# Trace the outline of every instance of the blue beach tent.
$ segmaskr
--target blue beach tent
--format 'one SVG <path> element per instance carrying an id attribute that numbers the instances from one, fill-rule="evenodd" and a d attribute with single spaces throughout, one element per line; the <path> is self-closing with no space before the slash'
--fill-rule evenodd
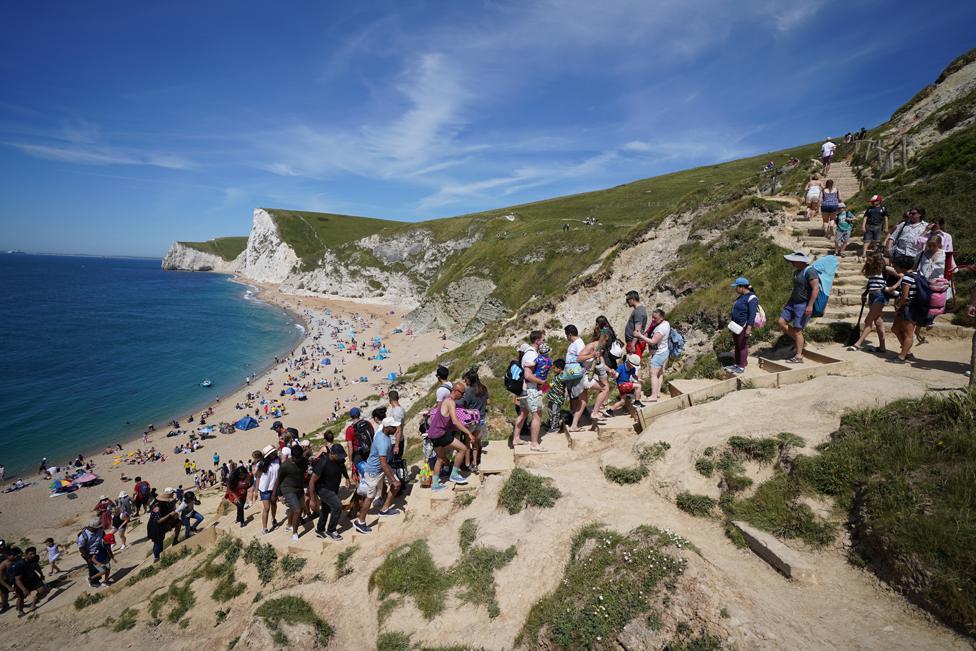
<path id="1" fill-rule="evenodd" d="M 287 395 L 292 395 L 296 393 L 296 390 L 292 387 L 287 387 L 283 392 Z"/>
<path id="2" fill-rule="evenodd" d="M 250 416 L 246 416 L 241 419 L 235 423 L 235 428 L 242 431 L 257 428 L 259 425 L 257 420 Z"/>
<path id="3" fill-rule="evenodd" d="M 397 376 L 395 372 L 392 372 L 388 373 L 387 378 L 390 382 L 395 380 Z"/>
<path id="4" fill-rule="evenodd" d="M 323 365 L 327 366 L 332 364 L 331 359 L 327 357 L 320 360 L 320 364 Z"/>
<path id="5" fill-rule="evenodd" d="M 390 352 L 388 348 L 384 346 L 378 351 L 382 354 L 389 354 Z"/>

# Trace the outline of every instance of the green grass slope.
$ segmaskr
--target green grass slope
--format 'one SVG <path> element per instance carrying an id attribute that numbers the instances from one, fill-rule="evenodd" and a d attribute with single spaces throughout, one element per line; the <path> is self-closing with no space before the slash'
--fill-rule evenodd
<path id="1" fill-rule="evenodd" d="M 217 238 L 203 242 L 179 242 L 179 244 L 198 251 L 215 255 L 227 261 L 232 261 L 245 250 L 249 238 L 245 236 L 233 236 L 231 237 L 223 237 Z"/>
<path id="2" fill-rule="evenodd" d="M 401 222 L 364 217 L 325 213 L 266 208 L 278 227 L 280 238 L 290 246 L 306 265 L 313 265 L 328 250 L 337 250 L 343 245 L 374 234 L 391 230 L 401 225 Z"/>

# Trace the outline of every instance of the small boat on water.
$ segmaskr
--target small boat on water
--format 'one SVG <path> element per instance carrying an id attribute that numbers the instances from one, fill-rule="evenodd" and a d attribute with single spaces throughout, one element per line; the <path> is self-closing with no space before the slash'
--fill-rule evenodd
<path id="1" fill-rule="evenodd" d="M 207 378 L 200 383 L 200 387 L 208 388 L 213 386 L 213 382 L 211 379 Z"/>

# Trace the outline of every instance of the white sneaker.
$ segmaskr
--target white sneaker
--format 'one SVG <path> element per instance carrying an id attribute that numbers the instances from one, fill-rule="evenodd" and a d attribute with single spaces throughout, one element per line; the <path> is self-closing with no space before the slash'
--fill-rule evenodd
<path id="1" fill-rule="evenodd" d="M 297 533 L 296 533 L 291 536 L 292 541 L 298 542 L 299 541 L 299 537 Z"/>
<path id="2" fill-rule="evenodd" d="M 124 544 L 122 545 L 115 551 L 119 552 L 124 551 L 122 550 L 126 549 L 127 545 Z"/>

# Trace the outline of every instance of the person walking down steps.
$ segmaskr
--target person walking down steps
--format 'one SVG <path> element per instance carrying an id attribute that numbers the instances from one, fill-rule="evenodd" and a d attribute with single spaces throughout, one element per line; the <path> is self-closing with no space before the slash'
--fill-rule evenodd
<path id="1" fill-rule="evenodd" d="M 778 322 L 780 329 L 794 341 L 796 351 L 793 357 L 785 361 L 791 364 L 798 364 L 803 362 L 804 338 L 803 331 L 813 313 L 814 305 L 820 290 L 819 277 L 815 270 L 811 274 L 810 259 L 804 252 L 797 251 L 784 256 L 784 259 L 792 265 L 794 269 L 792 282 L 793 288 L 789 299 L 782 311 Z"/>

